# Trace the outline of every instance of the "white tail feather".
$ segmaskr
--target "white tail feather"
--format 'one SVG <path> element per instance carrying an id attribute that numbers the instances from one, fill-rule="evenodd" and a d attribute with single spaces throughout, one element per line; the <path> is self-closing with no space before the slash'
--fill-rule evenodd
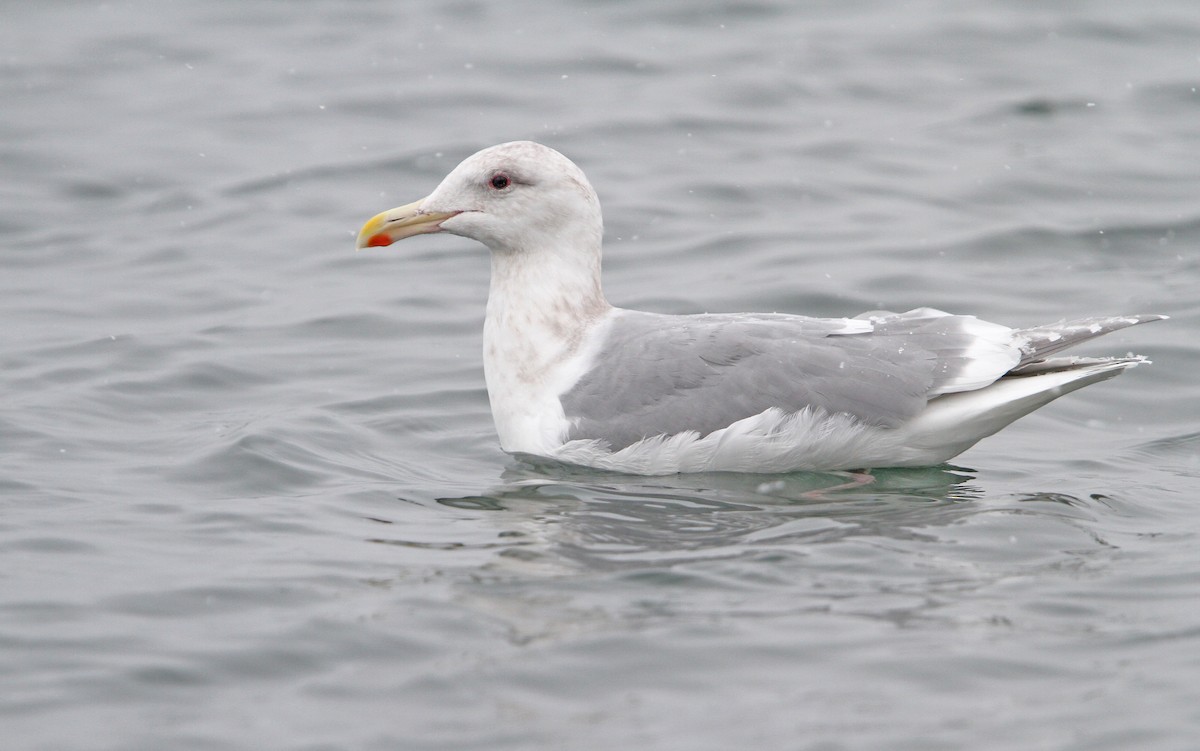
<path id="1" fill-rule="evenodd" d="M 946 395 L 931 401 L 924 411 L 900 429 L 906 436 L 903 445 L 913 456 L 897 466 L 915 466 L 946 461 L 1016 420 L 1061 396 L 1083 387 L 1115 376 L 1127 368 L 1146 362 L 1143 357 L 1102 359 L 1062 358 L 1058 363 L 1051 359 L 1044 363 L 1045 369 L 1038 374 L 1003 378 L 983 389 Z M 1061 369 L 1048 369 L 1056 365 Z"/>

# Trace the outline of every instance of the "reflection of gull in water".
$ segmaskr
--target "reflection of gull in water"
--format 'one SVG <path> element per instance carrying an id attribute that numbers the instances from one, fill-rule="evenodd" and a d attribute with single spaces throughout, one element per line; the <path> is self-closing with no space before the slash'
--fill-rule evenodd
<path id="1" fill-rule="evenodd" d="M 359 247 L 382 246 L 413 235 L 445 231 L 481 241 L 492 250 L 492 276 L 484 333 L 484 367 L 494 417 L 503 449 L 597 468 L 642 474 L 713 471 L 774 472 L 940 464 L 1058 396 L 1113 376 L 1144 361 L 1141 357 L 1085 358 L 1057 356 L 1060 351 L 1091 338 L 1132 325 L 1162 319 L 1156 315 L 1088 319 L 1022 330 L 929 309 L 837 319 L 758 314 L 671 316 L 614 308 L 603 298 L 600 282 L 602 223 L 598 198 L 580 169 L 556 151 L 532 142 L 514 142 L 486 149 L 466 159 L 425 199 L 375 216 L 361 229 Z"/>
<path id="2" fill-rule="evenodd" d="M 469 512 L 484 512 L 502 531 L 499 540 L 511 548 L 490 560 L 505 569 L 584 570 L 734 557 L 764 551 L 771 547 L 832 541 L 864 535 L 906 540 L 921 535 L 913 529 L 948 524 L 979 509 L 966 501 L 977 499 L 982 492 L 963 471 L 933 468 L 875 470 L 869 487 L 847 487 L 847 472 L 799 473 L 771 477 L 726 473 L 648 479 L 561 467 L 552 479 L 541 469 L 517 466 L 504 471 L 503 484 L 469 496 L 436 499 L 438 504 Z"/>
<path id="3" fill-rule="evenodd" d="M 504 471 L 500 484 L 463 498 L 423 499 L 396 511 L 395 527 L 380 527 L 380 542 L 403 545 L 405 568 L 444 586 L 454 607 L 486 615 L 489 629 L 499 623 L 512 643 L 556 642 L 590 632 L 624 631 L 658 623 L 719 623 L 738 618 L 828 611 L 903 624 L 915 618 L 947 619 L 951 623 L 975 616 L 970 592 L 1013 577 L 1015 571 L 1039 572 L 1080 558 L 1080 519 L 1105 501 L 1052 493 L 1015 494 L 987 489 L 987 502 L 977 502 L 986 492 L 966 470 L 928 468 L 876 470 L 871 487 L 834 491 L 819 500 L 804 500 L 814 491 L 846 483 L 843 473 L 799 473 L 769 477 L 730 473 L 643 479 L 560 465 L 556 473 L 517 464 Z M 410 547 L 414 516 L 430 515 L 419 548 Z M 966 609 L 946 607 L 966 600 Z"/>

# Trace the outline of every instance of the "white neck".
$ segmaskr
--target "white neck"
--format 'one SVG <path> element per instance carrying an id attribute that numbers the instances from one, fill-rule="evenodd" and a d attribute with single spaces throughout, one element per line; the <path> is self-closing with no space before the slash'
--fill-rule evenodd
<path id="1" fill-rule="evenodd" d="M 497 251 L 492 252 L 492 275 L 484 331 L 484 369 L 493 413 L 503 449 L 536 453 L 545 448 L 544 443 L 560 441 L 567 427 L 558 398 L 579 376 L 578 368 L 572 367 L 593 325 L 612 308 L 603 297 L 600 282 L 600 254 L 597 246 L 594 253 L 580 253 L 577 247 L 568 254 L 545 250 Z"/>

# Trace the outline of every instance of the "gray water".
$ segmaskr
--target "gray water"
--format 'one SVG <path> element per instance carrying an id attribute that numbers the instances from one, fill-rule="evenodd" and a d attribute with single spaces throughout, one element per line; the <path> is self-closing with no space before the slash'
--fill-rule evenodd
<path id="1" fill-rule="evenodd" d="M 0 32 L 0 725 L 4 749 L 1186 749 L 1200 742 L 1200 114 L 1200 11 L 1194 2 L 581 2 L 47 2 L 5 2 Z M 456 162 L 481 147 L 518 137 L 540 140 L 570 155 L 593 179 L 606 209 L 606 292 L 614 304 L 663 312 L 786 311 L 835 316 L 927 305 L 1019 326 L 1093 314 L 1166 312 L 1172 320 L 1112 334 L 1089 352 L 1146 354 L 1156 362 L 1063 399 L 938 469 L 879 472 L 861 488 L 834 474 L 640 478 L 520 464 L 497 448 L 478 353 L 488 270 L 485 250 L 457 237 L 427 237 L 356 255 L 352 236 L 372 213 L 424 196 Z"/>

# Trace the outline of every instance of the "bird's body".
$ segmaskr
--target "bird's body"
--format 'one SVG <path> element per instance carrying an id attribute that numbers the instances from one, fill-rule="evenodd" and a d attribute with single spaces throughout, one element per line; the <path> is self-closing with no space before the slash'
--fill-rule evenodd
<path id="1" fill-rule="evenodd" d="M 482 150 L 459 165 L 427 199 L 375 216 L 360 232 L 359 247 L 384 245 L 417 234 L 444 231 L 480 240 L 492 250 L 492 277 L 484 329 L 484 367 L 493 413 L 502 449 L 583 465 L 641 474 L 705 471 L 773 472 L 940 464 L 1056 397 L 1115 375 L 1145 359 L 1051 357 L 1064 348 L 1123 327 L 1164 318 L 1156 315 L 1088 319 L 1022 330 L 929 309 L 837 319 L 772 314 L 660 315 L 612 307 L 600 291 L 601 224 L 600 203 L 583 173 L 560 153 L 532 142 L 514 142 Z"/>

